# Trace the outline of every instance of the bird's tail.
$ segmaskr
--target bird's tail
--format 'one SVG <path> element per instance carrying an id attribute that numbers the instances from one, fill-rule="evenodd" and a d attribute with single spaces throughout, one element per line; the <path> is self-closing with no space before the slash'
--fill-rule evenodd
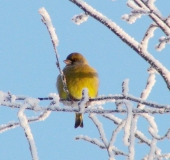
<path id="1" fill-rule="evenodd" d="M 82 129 L 83 127 L 83 115 L 80 113 L 76 113 L 75 116 L 75 128 L 79 127 L 79 125 Z"/>

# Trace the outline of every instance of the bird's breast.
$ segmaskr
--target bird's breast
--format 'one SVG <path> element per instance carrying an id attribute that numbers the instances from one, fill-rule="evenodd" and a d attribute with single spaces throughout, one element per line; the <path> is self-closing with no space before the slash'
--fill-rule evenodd
<path id="1" fill-rule="evenodd" d="M 77 66 L 65 67 L 63 71 L 66 77 L 67 86 L 70 94 L 73 98 L 77 99 L 81 99 L 82 95 L 82 92 L 83 88 L 88 88 L 88 91 L 89 97 L 93 98 L 97 96 L 98 92 L 98 87 L 99 83 L 98 76 L 97 72 L 91 67 L 87 65 L 81 65 Z"/>

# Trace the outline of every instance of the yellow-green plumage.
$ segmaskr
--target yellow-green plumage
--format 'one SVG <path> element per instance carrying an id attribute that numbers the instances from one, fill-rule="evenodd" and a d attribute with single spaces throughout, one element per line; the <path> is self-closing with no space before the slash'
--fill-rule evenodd
<path id="1" fill-rule="evenodd" d="M 88 88 L 88 93 L 89 97 L 94 98 L 97 96 L 98 92 L 99 81 L 97 72 L 96 71 L 96 70 L 89 66 L 87 61 L 81 54 L 77 53 L 73 53 L 69 55 L 65 61 L 66 65 L 64 69 L 63 68 L 63 72 L 66 78 L 66 81 L 68 89 L 70 96 L 74 99 L 81 99 L 82 97 L 82 89 L 84 88 Z M 59 95 L 61 99 L 66 99 L 68 98 L 66 93 L 63 90 L 63 86 L 60 75 L 59 75 L 57 79 L 57 87 Z M 82 114 L 78 113 L 77 112 L 76 117 L 75 128 L 79 127 L 77 126 L 83 127 L 83 119 Z"/>

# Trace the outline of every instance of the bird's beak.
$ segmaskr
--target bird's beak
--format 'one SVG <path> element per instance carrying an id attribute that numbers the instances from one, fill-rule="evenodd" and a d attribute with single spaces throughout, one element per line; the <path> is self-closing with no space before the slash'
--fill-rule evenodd
<path id="1" fill-rule="evenodd" d="M 70 65 L 72 63 L 71 60 L 65 60 L 63 61 L 66 65 Z"/>

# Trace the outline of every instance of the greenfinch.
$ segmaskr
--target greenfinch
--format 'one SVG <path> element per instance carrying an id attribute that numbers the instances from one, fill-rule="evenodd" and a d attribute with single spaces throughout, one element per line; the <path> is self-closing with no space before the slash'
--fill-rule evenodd
<path id="1" fill-rule="evenodd" d="M 97 97 L 98 93 L 99 80 L 98 75 L 98 74 L 95 69 L 88 65 L 88 63 L 84 56 L 79 53 L 71 53 L 71 54 L 67 56 L 66 60 L 64 60 L 64 62 L 66 65 L 63 70 L 64 75 L 65 75 L 67 87 L 69 92 L 69 96 L 68 98 L 68 94 L 63 90 L 63 85 L 60 74 L 59 76 L 58 76 L 56 85 L 57 87 L 58 92 L 61 99 L 67 99 L 70 97 L 73 100 L 80 100 L 82 97 L 82 92 L 83 88 L 88 88 L 88 95 L 90 98 L 94 98 Z M 80 113 L 76 113 L 75 120 L 75 128 L 80 127 L 78 126 L 83 127 L 83 115 Z"/>

